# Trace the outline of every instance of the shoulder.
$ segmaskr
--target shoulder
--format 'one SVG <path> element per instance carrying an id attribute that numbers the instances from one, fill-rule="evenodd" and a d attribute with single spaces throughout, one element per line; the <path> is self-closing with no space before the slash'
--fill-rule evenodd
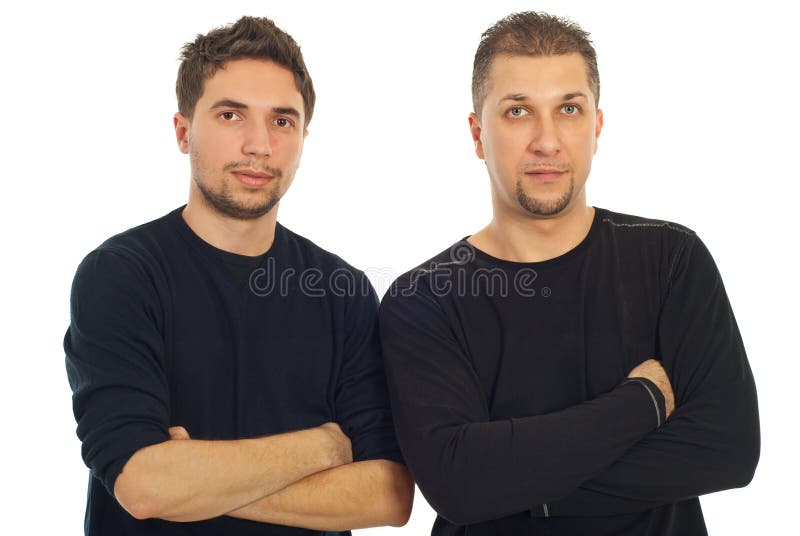
<path id="1" fill-rule="evenodd" d="M 643 255 L 647 257 L 656 256 L 662 259 L 669 259 L 673 260 L 685 250 L 698 241 L 695 231 L 679 223 L 671 221 L 620 213 L 598 208 L 598 221 L 599 233 L 605 240 L 613 242 L 615 246 L 623 250 L 628 249 L 632 254 Z"/>
<path id="2" fill-rule="evenodd" d="M 283 234 L 287 255 L 292 264 L 298 264 L 297 268 L 316 268 L 326 272 L 332 272 L 338 270 L 342 270 L 361 275 L 362 271 L 354 267 L 339 256 L 321 247 L 309 239 L 277 223 L 277 232 Z"/>
<path id="3" fill-rule="evenodd" d="M 704 243 L 694 230 L 675 222 L 622 214 L 605 210 L 600 214 L 601 234 L 604 243 L 601 255 L 608 251 L 614 251 L 616 260 L 621 260 L 633 267 L 639 267 L 639 274 L 651 272 L 658 274 L 664 290 L 668 291 L 674 284 L 676 280 L 686 276 L 699 280 L 705 277 L 715 280 L 719 277 L 713 257 Z"/>
<path id="4" fill-rule="evenodd" d="M 292 275 L 303 290 L 311 295 L 328 297 L 334 302 L 343 305 L 347 316 L 361 310 L 377 310 L 378 299 L 374 289 L 366 273 L 350 264 L 341 257 L 321 247 L 309 239 L 279 224 L 276 230 L 276 240 L 280 240 L 282 243 L 276 254 L 280 268 L 291 270 Z"/>
<path id="5" fill-rule="evenodd" d="M 154 272 L 159 264 L 158 260 L 171 247 L 165 243 L 172 232 L 170 220 L 181 210 L 177 209 L 169 214 L 119 233 L 107 239 L 84 257 L 76 272 L 75 281 L 87 283 L 118 280 L 136 280 L 140 283 L 152 284 Z"/>
<path id="6" fill-rule="evenodd" d="M 409 325 L 415 325 L 421 322 L 436 323 L 446 316 L 448 296 L 452 299 L 453 289 L 457 288 L 459 274 L 469 270 L 475 259 L 475 248 L 464 239 L 455 243 L 396 278 L 384 295 L 380 303 L 380 315 L 384 324 L 392 324 L 396 318 L 403 319 Z"/>
<path id="7" fill-rule="evenodd" d="M 658 236 L 673 237 L 679 240 L 695 235 L 694 231 L 687 227 L 675 222 L 620 213 L 598 208 L 599 213 L 598 215 L 599 225 L 604 229 L 620 233 L 638 233 L 644 236 Z"/>
<path id="8" fill-rule="evenodd" d="M 454 243 L 432 257 L 418 264 L 413 268 L 396 278 L 385 295 L 383 299 L 399 294 L 403 294 L 412 289 L 422 288 L 430 290 L 432 282 L 437 279 L 449 279 L 458 269 L 466 266 L 475 260 L 475 248 L 465 239 Z"/>
<path id="9" fill-rule="evenodd" d="M 171 237 L 174 233 L 175 227 L 173 220 L 180 215 L 180 208 L 161 217 L 134 227 L 112 236 L 99 245 L 92 253 L 112 253 L 122 257 L 139 258 L 154 254 L 161 251 L 165 248 L 164 242 L 167 237 Z"/>

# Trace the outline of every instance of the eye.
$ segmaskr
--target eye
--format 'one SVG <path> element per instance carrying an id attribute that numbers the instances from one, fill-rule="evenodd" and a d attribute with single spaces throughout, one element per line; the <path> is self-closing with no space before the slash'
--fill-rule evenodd
<path id="1" fill-rule="evenodd" d="M 294 126 L 294 122 L 291 120 L 287 118 L 283 117 L 279 117 L 274 120 L 273 119 L 273 124 L 281 128 L 290 128 Z"/>
<path id="2" fill-rule="evenodd" d="M 524 107 L 518 106 L 514 106 L 508 110 L 507 115 L 510 117 L 515 118 L 522 117 L 528 114 L 528 111 Z"/>
<path id="3" fill-rule="evenodd" d="M 238 113 L 231 111 L 225 111 L 221 113 L 220 112 L 219 117 L 225 121 L 230 121 L 241 120 L 241 118 Z"/>
<path id="4" fill-rule="evenodd" d="M 580 110 L 580 108 L 575 104 L 564 104 L 561 109 L 564 114 L 569 115 L 576 115 Z"/>

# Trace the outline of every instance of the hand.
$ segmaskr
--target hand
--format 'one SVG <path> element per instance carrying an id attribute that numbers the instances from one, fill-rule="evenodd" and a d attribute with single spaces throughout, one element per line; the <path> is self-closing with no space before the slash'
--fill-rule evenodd
<path id="1" fill-rule="evenodd" d="M 331 467 L 335 467 L 347 464 L 352 463 L 352 447 L 350 439 L 342 431 L 339 425 L 334 422 L 329 422 L 319 426 L 319 429 L 324 432 L 330 444 L 328 450 L 332 457 L 331 462 Z"/>
<path id="2" fill-rule="evenodd" d="M 637 365 L 629 374 L 627 378 L 642 377 L 648 379 L 656 385 L 664 396 L 666 411 L 666 417 L 670 416 L 675 408 L 674 394 L 672 388 L 669 378 L 660 362 L 654 359 L 649 359 Z"/>
<path id="3" fill-rule="evenodd" d="M 186 440 L 191 439 L 187 430 L 181 426 L 169 427 L 170 440 Z"/>

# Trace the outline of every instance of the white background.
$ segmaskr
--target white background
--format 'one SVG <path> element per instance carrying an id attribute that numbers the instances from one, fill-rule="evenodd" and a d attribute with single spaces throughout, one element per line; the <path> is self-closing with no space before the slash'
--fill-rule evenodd
<path id="1" fill-rule="evenodd" d="M 189 179 L 187 158 L 178 152 L 171 127 L 178 53 L 182 43 L 245 14 L 269 16 L 300 42 L 319 97 L 299 173 L 280 210 L 281 222 L 371 273 L 380 292 L 388 286 L 391 274 L 399 274 L 483 226 L 490 217 L 488 181 L 481 161 L 474 157 L 467 127 L 472 58 L 482 30 L 510 12 L 533 8 L 572 18 L 592 33 L 599 58 L 605 126 L 588 186 L 590 203 L 614 210 L 676 221 L 695 229 L 716 257 L 739 323 L 759 389 L 763 446 L 760 466 L 750 487 L 706 496 L 702 501 L 710 534 L 786 534 L 796 525 L 798 349 L 797 223 L 795 214 L 799 150 L 797 15 L 786 10 L 793 3 L 764 1 L 751 4 L 688 2 L 614 4 L 594 2 L 371 3 L 276 1 L 253 2 L 96 3 L 28 3 L 26 7 L 2 7 L 2 144 L 2 291 L 3 367 L 1 397 L 4 533 L 69 534 L 82 533 L 87 473 L 75 433 L 61 344 L 68 321 L 68 288 L 79 260 L 108 236 L 162 215 L 185 202 Z M 359 534 L 427 534 L 434 515 L 419 493 L 410 523 L 403 529 L 373 529 Z"/>

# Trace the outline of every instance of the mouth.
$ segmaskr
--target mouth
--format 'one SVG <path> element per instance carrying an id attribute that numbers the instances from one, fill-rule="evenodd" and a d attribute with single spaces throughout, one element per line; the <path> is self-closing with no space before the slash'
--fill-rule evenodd
<path id="1" fill-rule="evenodd" d="M 545 167 L 540 167 L 524 171 L 525 175 L 537 182 L 547 184 L 556 182 L 568 172 L 562 169 Z"/>
<path id="2" fill-rule="evenodd" d="M 247 169 L 242 170 L 237 170 L 232 172 L 235 177 L 242 183 L 247 186 L 256 188 L 261 187 L 267 184 L 275 178 L 274 175 L 261 171 Z"/>

